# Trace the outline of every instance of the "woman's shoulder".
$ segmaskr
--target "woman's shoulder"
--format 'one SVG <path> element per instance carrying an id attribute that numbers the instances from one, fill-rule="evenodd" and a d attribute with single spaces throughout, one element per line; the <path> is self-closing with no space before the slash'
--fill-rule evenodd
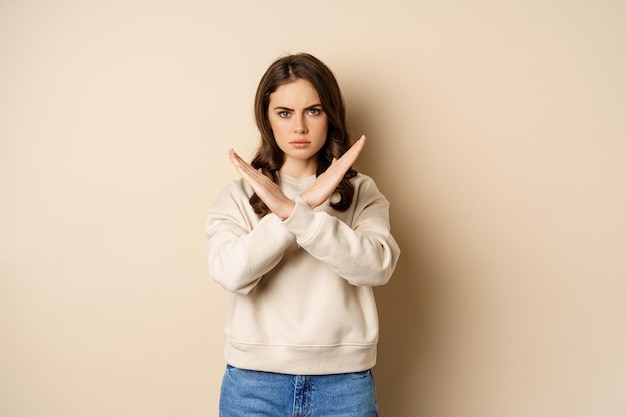
<path id="1" fill-rule="evenodd" d="M 373 178 L 364 173 L 358 172 L 356 176 L 351 179 L 352 184 L 355 188 L 368 187 L 372 187 L 376 188 L 376 184 Z"/>
<path id="2" fill-rule="evenodd" d="M 359 195 L 359 198 L 363 198 L 368 196 L 372 198 L 376 198 L 382 195 L 382 194 L 375 182 L 373 178 L 368 175 L 359 172 L 356 176 L 351 179 L 351 181 L 355 191 L 355 195 Z"/>
<path id="3" fill-rule="evenodd" d="M 228 181 L 220 190 L 217 195 L 217 200 L 247 200 L 251 197 L 254 192 L 250 185 L 242 178 L 236 178 Z"/>
<path id="4" fill-rule="evenodd" d="M 373 178 L 368 175 L 363 173 L 364 172 L 357 172 L 356 176 L 354 177 L 353 178 L 354 181 L 374 181 Z"/>
<path id="5" fill-rule="evenodd" d="M 242 178 L 236 178 L 228 181 L 223 187 L 222 192 L 233 194 L 237 194 L 250 195 L 253 193 L 252 187 Z"/>

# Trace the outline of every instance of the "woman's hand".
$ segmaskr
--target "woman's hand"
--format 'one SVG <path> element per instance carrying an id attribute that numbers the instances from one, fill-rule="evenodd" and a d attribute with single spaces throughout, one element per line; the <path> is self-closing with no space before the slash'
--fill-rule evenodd
<path id="1" fill-rule="evenodd" d="M 229 149 L 229 158 L 241 176 L 248 182 L 255 192 L 273 213 L 282 219 L 286 219 L 292 212 L 295 206 L 295 202 L 288 198 L 282 191 L 278 185 L 262 173 L 261 169 L 257 170 L 242 159 L 239 156 L 233 149 Z"/>
<path id="2" fill-rule="evenodd" d="M 339 160 L 333 159 L 331 165 L 325 172 L 318 176 L 311 188 L 301 194 L 300 197 L 312 208 L 317 207 L 325 202 L 334 192 L 336 188 L 342 180 L 345 174 L 356 161 L 365 145 L 366 138 L 363 134 L 360 139 L 347 151 L 341 156 Z"/>

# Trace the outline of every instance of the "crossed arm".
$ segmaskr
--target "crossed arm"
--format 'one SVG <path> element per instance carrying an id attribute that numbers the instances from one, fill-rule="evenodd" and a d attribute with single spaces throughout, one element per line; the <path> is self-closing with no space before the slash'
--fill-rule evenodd
<path id="1" fill-rule="evenodd" d="M 229 149 L 229 158 L 241 176 L 248 182 L 255 192 L 273 213 L 282 219 L 289 217 L 294 210 L 295 202 L 284 194 L 278 185 L 269 178 L 262 174 L 261 169 L 257 170 L 242 159 L 234 150 Z M 324 203 L 333 193 L 345 174 L 356 161 L 365 145 L 366 139 L 364 134 L 355 144 L 338 159 L 334 159 L 328 169 L 322 174 L 317 177 L 311 188 L 301 194 L 300 198 L 312 208 L 316 207 Z"/>
<path id="2" fill-rule="evenodd" d="M 356 216 L 349 225 L 325 212 L 316 212 L 311 209 L 322 205 L 330 197 L 349 168 L 357 159 L 365 144 L 365 137 L 361 137 L 339 160 L 334 160 L 326 172 L 316 178 L 312 187 L 292 200 L 285 195 L 278 185 L 244 161 L 233 150 L 229 152 L 230 160 L 244 179 L 275 215 L 263 217 L 251 230 L 244 219 L 234 217 L 231 205 L 233 190 L 227 191 L 220 200 L 223 204 L 210 211 L 207 227 L 209 267 L 213 278 L 229 291 L 245 294 L 254 288 L 264 274 L 274 268 L 283 257 L 286 248 L 296 241 L 303 249 L 322 262 L 351 284 L 373 286 L 386 283 L 394 269 L 400 251 L 389 230 L 387 200 L 380 194 L 371 180 L 360 183 L 359 193 L 364 199 L 355 204 Z M 265 244 L 258 244 L 260 238 Z M 241 204 L 247 204 L 247 199 Z"/>

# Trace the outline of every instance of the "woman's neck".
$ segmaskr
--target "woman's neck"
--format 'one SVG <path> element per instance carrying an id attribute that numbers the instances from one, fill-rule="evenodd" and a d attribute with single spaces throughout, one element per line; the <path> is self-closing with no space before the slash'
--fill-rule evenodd
<path id="1" fill-rule="evenodd" d="M 309 160 L 306 161 L 302 160 L 297 161 L 286 161 L 281 168 L 280 172 L 289 176 L 300 179 L 308 177 L 316 174 L 317 170 L 317 161 Z"/>

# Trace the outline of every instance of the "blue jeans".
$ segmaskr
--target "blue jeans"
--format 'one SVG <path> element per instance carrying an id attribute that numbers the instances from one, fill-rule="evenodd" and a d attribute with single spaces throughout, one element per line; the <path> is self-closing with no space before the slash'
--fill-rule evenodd
<path id="1" fill-rule="evenodd" d="M 374 379 L 370 370 L 361 372 L 329 375 L 294 375 L 245 370 L 227 365 L 222 384 L 219 411 L 219 417 L 251 417 L 255 416 L 280 417 L 378 417 Z"/>

